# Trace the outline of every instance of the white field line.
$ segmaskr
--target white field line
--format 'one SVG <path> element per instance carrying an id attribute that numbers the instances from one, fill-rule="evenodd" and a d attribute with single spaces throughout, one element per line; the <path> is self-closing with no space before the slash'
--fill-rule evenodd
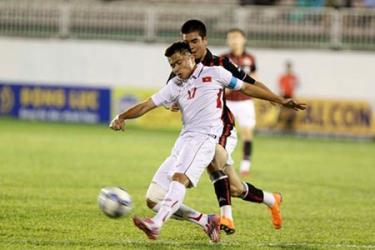
<path id="1" fill-rule="evenodd" d="M 282 243 L 268 243 L 264 242 L 264 243 L 239 242 L 233 241 L 233 243 L 227 242 L 218 243 L 219 246 L 238 247 L 243 247 L 247 246 L 252 247 L 306 247 L 318 247 L 330 249 L 334 248 L 335 249 L 375 249 L 375 245 L 365 245 L 351 244 L 317 243 L 307 243 L 303 242 L 297 243 L 288 242 Z M 186 242 L 179 242 L 167 240 L 156 240 L 149 243 L 157 245 L 159 244 L 175 246 L 179 246 L 183 247 L 184 246 L 195 245 L 194 243 Z M 127 240 L 123 242 L 134 244 L 145 244 L 145 241 L 139 241 Z M 199 245 L 201 244 L 196 244 Z"/>

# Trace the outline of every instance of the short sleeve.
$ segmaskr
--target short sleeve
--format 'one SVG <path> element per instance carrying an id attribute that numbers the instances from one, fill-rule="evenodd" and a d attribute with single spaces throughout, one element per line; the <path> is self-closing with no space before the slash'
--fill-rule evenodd
<path id="1" fill-rule="evenodd" d="M 226 87 L 230 89 L 236 90 L 240 90 L 243 84 L 243 81 L 233 76 L 232 73 L 222 67 L 217 67 L 218 73 L 218 82 L 224 86 L 222 87 Z"/>
<path id="2" fill-rule="evenodd" d="M 169 105 L 176 100 L 178 94 L 174 84 L 173 81 L 174 80 L 170 80 L 167 85 L 166 85 L 151 97 L 152 100 L 156 106 L 167 106 Z"/>

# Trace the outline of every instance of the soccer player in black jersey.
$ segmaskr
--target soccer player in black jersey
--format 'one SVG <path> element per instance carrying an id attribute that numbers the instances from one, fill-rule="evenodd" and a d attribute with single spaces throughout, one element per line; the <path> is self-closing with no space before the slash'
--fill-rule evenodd
<path id="1" fill-rule="evenodd" d="M 212 181 L 214 185 L 215 191 L 221 209 L 221 217 L 220 219 L 221 227 L 227 234 L 231 234 L 235 232 L 235 228 L 232 216 L 231 205 L 231 196 L 240 198 L 246 201 L 266 204 L 271 212 L 273 225 L 276 229 L 280 229 L 282 224 L 282 219 L 280 210 L 280 206 L 282 199 L 280 193 L 269 193 L 257 188 L 250 183 L 242 182 L 232 166 L 227 162 L 228 158 L 229 147 L 234 148 L 236 142 L 230 142 L 237 139 L 234 130 L 234 117 L 224 102 L 222 118 L 224 125 L 222 136 L 219 139 L 219 144 L 216 149 L 215 158 L 208 169 Z M 182 25 L 181 30 L 183 40 L 188 44 L 197 62 L 201 62 L 205 66 L 222 66 L 233 74 L 233 76 L 249 84 L 252 84 L 272 93 L 263 83 L 256 81 L 235 65 L 226 57 L 219 57 L 212 54 L 207 48 L 207 34 L 205 25 L 200 20 L 189 20 Z M 151 209 L 156 203 L 147 197 L 147 204 Z M 172 105 L 171 110 L 177 111 L 178 107 Z M 285 100 L 285 104 L 289 102 L 295 102 L 292 100 Z M 172 72 L 169 79 L 175 77 Z"/>

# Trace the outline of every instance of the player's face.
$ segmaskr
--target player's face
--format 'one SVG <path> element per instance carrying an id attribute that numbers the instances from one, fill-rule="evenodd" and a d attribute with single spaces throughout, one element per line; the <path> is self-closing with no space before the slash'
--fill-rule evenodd
<path id="1" fill-rule="evenodd" d="M 174 74 L 175 74 L 181 79 L 188 79 L 193 72 L 195 65 L 195 60 L 192 54 L 188 53 L 182 53 L 176 52 L 178 53 L 175 53 L 170 57 L 168 59 L 170 65 Z"/>
<path id="2" fill-rule="evenodd" d="M 183 41 L 187 43 L 192 51 L 194 58 L 201 61 L 203 58 L 206 52 L 207 42 L 207 37 L 203 38 L 199 35 L 199 33 L 194 31 L 194 32 L 189 33 L 185 34 L 182 35 Z"/>
<path id="3" fill-rule="evenodd" d="M 227 43 L 231 51 L 243 51 L 245 47 L 246 40 L 241 33 L 237 32 L 231 32 L 227 34 Z"/>

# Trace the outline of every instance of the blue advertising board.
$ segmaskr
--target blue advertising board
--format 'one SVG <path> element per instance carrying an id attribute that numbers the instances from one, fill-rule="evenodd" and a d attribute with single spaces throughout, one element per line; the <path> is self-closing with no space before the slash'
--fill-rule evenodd
<path id="1" fill-rule="evenodd" d="M 110 120 L 111 100 L 111 90 L 107 88 L 83 87 L 55 85 L 29 84 L 0 82 L 0 116 L 10 116 L 17 117 L 21 119 L 68 122 L 81 123 L 106 123 Z"/>

